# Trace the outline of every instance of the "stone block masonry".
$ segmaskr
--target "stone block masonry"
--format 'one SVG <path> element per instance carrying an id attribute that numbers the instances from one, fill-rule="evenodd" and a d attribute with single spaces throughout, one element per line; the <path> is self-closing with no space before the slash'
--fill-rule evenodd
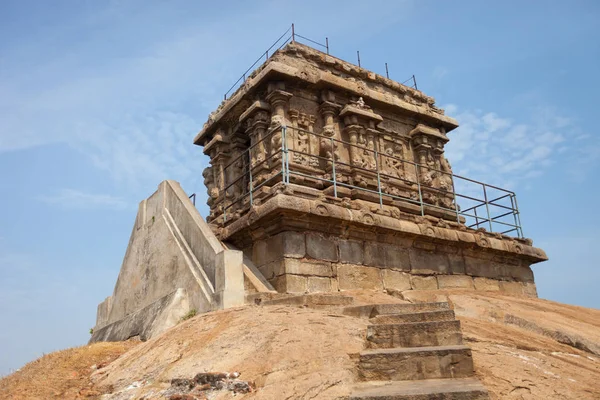
<path id="1" fill-rule="evenodd" d="M 250 249 L 253 256 L 253 261 L 260 271 L 278 291 L 291 293 L 324 292 L 361 289 L 402 291 L 409 290 L 463 289 L 500 291 L 510 294 L 536 296 L 533 274 L 526 262 L 516 265 L 498 257 L 494 258 L 484 252 L 474 253 L 470 247 L 465 251 L 459 246 L 451 246 L 421 239 L 404 240 L 398 245 L 367 240 L 348 239 L 316 232 L 284 231 L 265 239 L 256 241 Z M 395 237 L 380 238 L 393 241 Z M 473 254 L 482 256 L 477 259 Z"/>

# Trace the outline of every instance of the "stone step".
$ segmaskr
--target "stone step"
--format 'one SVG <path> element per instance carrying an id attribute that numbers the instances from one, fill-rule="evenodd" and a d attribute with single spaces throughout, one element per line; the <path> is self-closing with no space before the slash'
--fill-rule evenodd
<path id="1" fill-rule="evenodd" d="M 463 345 L 452 345 L 450 346 L 420 347 L 406 348 L 378 349 L 366 350 L 360 353 L 358 367 L 359 378 L 364 381 L 371 380 L 416 380 L 427 379 L 460 378 L 473 376 L 473 363 L 471 349 Z"/>
<path id="2" fill-rule="evenodd" d="M 441 310 L 439 311 L 428 311 L 405 314 L 386 314 L 378 315 L 370 319 L 371 324 L 388 324 L 411 323 L 422 322 L 445 321 L 450 321 L 455 320 L 455 315 L 453 310 Z"/>
<path id="3" fill-rule="evenodd" d="M 419 347 L 430 346 L 438 346 L 459 345 L 463 345 L 460 321 L 455 320 L 453 321 L 442 321 L 411 323 L 397 324 L 383 324 L 371 325 L 367 327 L 367 341 L 369 348 Z"/>
<path id="4" fill-rule="evenodd" d="M 450 310 L 448 302 L 438 302 L 436 303 L 404 303 L 382 304 L 372 304 L 360 306 L 347 307 L 343 309 L 343 313 L 346 315 L 364 318 L 372 318 L 379 315 L 394 314 L 409 314 L 430 311 Z"/>
<path id="5" fill-rule="evenodd" d="M 385 381 L 367 382 L 357 385 L 354 389 L 348 400 L 489 400 L 488 393 L 484 386 L 475 378 L 463 378 L 461 379 L 431 379 L 416 381 L 397 381 L 393 382 Z"/>
<path id="6" fill-rule="evenodd" d="M 302 307 L 317 308 L 335 306 L 346 306 L 352 304 L 355 299 L 351 296 L 340 294 L 306 294 L 304 295 L 300 295 L 288 296 L 263 300 L 259 305 L 268 306 L 274 306 L 285 305 Z"/>

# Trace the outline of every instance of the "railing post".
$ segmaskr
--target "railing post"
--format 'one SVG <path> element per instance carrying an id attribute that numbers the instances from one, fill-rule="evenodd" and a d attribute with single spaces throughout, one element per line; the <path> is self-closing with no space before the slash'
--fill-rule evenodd
<path id="1" fill-rule="evenodd" d="M 292 32 L 292 42 L 295 42 L 295 30 L 294 23 L 292 23 L 292 28 L 291 26 Z"/>
<path id="2" fill-rule="evenodd" d="M 454 176 L 453 174 L 449 174 L 451 178 L 452 184 L 452 192 L 454 200 L 456 216 L 457 218 L 457 223 L 461 224 L 460 223 L 460 219 L 459 215 L 458 204 L 455 187 L 455 183 Z"/>
<path id="3" fill-rule="evenodd" d="M 423 201 L 421 188 L 419 176 L 419 164 L 415 163 L 415 171 L 418 188 L 419 199 L 419 203 L 421 207 L 421 215 L 424 216 L 424 205 Z"/>
<path id="4" fill-rule="evenodd" d="M 477 214 L 477 207 L 474 207 L 473 209 L 476 221 L 477 230 L 478 228 L 479 230 L 479 222 L 478 220 L 479 218 Z"/>
<path id="5" fill-rule="evenodd" d="M 374 151 L 376 167 L 377 179 L 378 191 L 380 207 L 381 208 L 383 209 L 382 193 L 381 188 L 381 183 L 379 167 L 379 155 L 376 149 Z"/>
<path id="6" fill-rule="evenodd" d="M 287 159 L 286 132 L 287 128 L 286 126 L 282 126 L 282 130 L 281 134 L 282 138 L 281 150 L 282 154 L 282 177 L 283 183 L 287 185 L 289 182 L 288 183 L 289 177 L 289 171 L 286 169 L 290 167 L 289 166 Z"/>
<path id="7" fill-rule="evenodd" d="M 515 211 L 515 207 L 514 198 L 513 200 L 514 195 L 510 193 L 509 197 L 511 202 L 511 206 L 513 217 L 514 222 L 517 233 L 518 236 L 520 237 L 519 225 L 517 221 L 517 216 Z"/>
<path id="8" fill-rule="evenodd" d="M 334 141 L 332 136 L 330 139 L 331 148 L 332 160 L 332 174 L 334 189 L 334 197 L 337 198 L 337 184 L 336 177 L 335 160 Z"/>
<path id="9" fill-rule="evenodd" d="M 326 47 L 327 53 L 329 56 L 329 46 L 328 37 L 326 37 Z"/>
<path id="10" fill-rule="evenodd" d="M 289 159 L 290 157 L 289 150 L 287 142 L 287 134 L 288 136 L 287 130 L 287 126 L 285 129 L 286 134 L 285 135 L 284 147 L 285 151 L 286 169 L 286 182 L 289 186 L 290 180 L 290 172 Z"/>
<path id="11" fill-rule="evenodd" d="M 520 217 L 520 213 L 518 207 L 517 199 L 515 195 L 514 197 L 514 200 L 516 217 L 518 221 L 518 233 L 520 238 L 524 238 Z"/>
<path id="12" fill-rule="evenodd" d="M 489 209 L 489 205 L 487 197 L 486 186 L 486 185 L 482 183 L 483 190 L 484 194 L 484 198 L 486 207 L 487 217 L 490 229 L 490 232 L 493 232 L 493 229 L 491 217 Z"/>
<path id="13" fill-rule="evenodd" d="M 282 173 L 282 181 L 285 185 L 286 180 L 285 169 L 284 150 L 284 143 L 285 131 L 285 127 L 282 126 L 281 137 L 281 153 Z"/>
<path id="14" fill-rule="evenodd" d="M 249 174 L 249 190 L 250 204 L 252 207 L 253 203 L 253 181 L 252 174 L 251 157 L 250 150 L 252 149 L 248 149 L 248 154 L 249 160 L 248 164 Z"/>

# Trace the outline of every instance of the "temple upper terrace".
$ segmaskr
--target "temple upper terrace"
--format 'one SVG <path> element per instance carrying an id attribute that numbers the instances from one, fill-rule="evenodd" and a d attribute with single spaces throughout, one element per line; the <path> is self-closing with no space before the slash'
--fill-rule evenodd
<path id="1" fill-rule="evenodd" d="M 458 127 L 458 122 L 435 105 L 435 100 L 416 89 L 329 55 L 329 42 L 323 45 L 299 35 L 290 27 L 242 76 L 227 93 L 219 108 L 212 113 L 194 140 L 211 159 L 211 166 L 204 171 L 211 212 L 207 220 L 215 230 L 232 229 L 238 219 L 282 192 L 305 198 L 402 220 L 420 217 L 436 225 L 524 238 L 515 192 L 454 174 L 449 162 L 444 156 L 444 146 L 449 140 L 447 133 Z M 324 47 L 326 52 L 297 42 L 299 38 Z"/>

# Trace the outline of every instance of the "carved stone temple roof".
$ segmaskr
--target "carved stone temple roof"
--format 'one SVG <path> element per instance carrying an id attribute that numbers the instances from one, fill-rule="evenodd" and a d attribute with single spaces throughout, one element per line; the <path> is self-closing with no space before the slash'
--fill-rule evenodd
<path id="1" fill-rule="evenodd" d="M 220 123 L 234 124 L 238 121 L 242 113 L 247 110 L 254 97 L 264 83 L 274 79 L 302 81 L 313 90 L 332 89 L 346 92 L 351 95 L 368 99 L 370 104 L 389 109 L 396 113 L 413 116 L 447 132 L 457 128 L 458 124 L 455 119 L 445 115 L 443 110 L 435 106 L 435 100 L 424 93 L 360 67 L 297 42 L 291 42 L 278 51 L 253 73 L 230 98 L 222 102 L 216 111 L 212 113 L 202 129 L 194 138 L 194 144 L 205 145 L 211 140 Z"/>

